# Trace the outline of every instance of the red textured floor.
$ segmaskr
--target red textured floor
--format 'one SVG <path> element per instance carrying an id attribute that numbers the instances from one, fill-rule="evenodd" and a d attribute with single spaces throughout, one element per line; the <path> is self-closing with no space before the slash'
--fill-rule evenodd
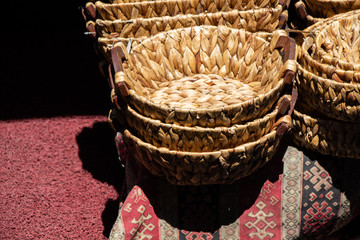
<path id="1" fill-rule="evenodd" d="M 122 179 L 122 170 L 117 161 L 116 150 L 113 144 L 113 131 L 108 125 L 106 117 L 102 116 L 81 117 L 62 117 L 43 119 L 0 121 L 0 239 L 106 239 L 117 214 L 118 200 Z"/>

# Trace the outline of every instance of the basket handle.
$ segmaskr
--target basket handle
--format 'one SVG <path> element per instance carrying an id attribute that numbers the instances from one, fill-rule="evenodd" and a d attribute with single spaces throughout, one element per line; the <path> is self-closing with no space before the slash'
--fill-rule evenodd
<path id="1" fill-rule="evenodd" d="M 85 8 L 88 14 L 89 15 L 94 19 L 96 19 L 96 7 L 94 3 L 90 2 L 88 2 L 87 4 L 86 2 Z"/>
<path id="2" fill-rule="evenodd" d="M 295 10 L 297 14 L 302 20 L 306 20 L 310 25 L 315 23 L 322 20 L 320 19 L 322 18 L 316 18 L 308 14 L 304 2 L 300 1 L 296 2 L 298 3 L 295 3 Z"/>
<path id="3" fill-rule="evenodd" d="M 124 77 L 123 67 L 122 65 L 123 61 L 127 58 L 128 54 L 128 53 L 123 43 L 119 43 L 121 44 L 116 44 L 111 50 L 111 58 L 115 73 L 116 83 L 117 86 L 120 91 L 121 95 L 125 97 L 129 95 L 129 90 L 125 82 Z"/>
<path id="4" fill-rule="evenodd" d="M 278 114 L 281 116 L 274 125 L 272 129 L 276 129 L 276 134 L 280 136 L 284 135 L 285 133 L 291 129 L 292 125 L 292 120 L 291 116 L 294 110 L 295 105 L 298 97 L 298 93 L 297 88 L 296 88 L 293 83 L 292 91 L 291 95 L 288 94 L 284 95 L 279 99 L 277 107 L 278 109 Z"/>
<path id="5" fill-rule="evenodd" d="M 296 59 L 296 44 L 295 39 L 285 35 L 280 35 L 282 36 L 279 36 L 277 43 L 276 41 L 275 49 L 278 49 L 283 48 L 284 52 L 284 58 L 285 66 L 284 64 L 285 69 L 283 73 L 284 82 L 287 84 L 291 84 L 295 76 L 296 68 L 295 57 Z"/>

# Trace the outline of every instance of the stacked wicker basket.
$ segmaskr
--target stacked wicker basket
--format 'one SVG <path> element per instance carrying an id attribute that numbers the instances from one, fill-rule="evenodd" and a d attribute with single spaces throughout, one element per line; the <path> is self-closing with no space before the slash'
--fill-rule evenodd
<path id="1" fill-rule="evenodd" d="M 116 42 L 121 42 L 128 44 L 130 40 L 133 46 L 152 35 L 168 30 L 203 25 L 214 25 L 212 26 L 224 25 L 235 28 L 248 30 L 252 32 L 261 31 L 271 32 L 277 28 L 283 28 L 286 23 L 288 15 L 287 10 L 290 0 L 247 0 L 243 1 L 233 0 L 164 0 L 141 1 L 135 0 L 115 0 L 108 3 L 98 1 L 94 3 L 90 2 L 86 5 L 87 23 L 88 32 L 92 34 L 96 40 L 99 49 L 98 51 L 111 63 L 110 51 Z"/>
<path id="2" fill-rule="evenodd" d="M 296 10 L 300 18 L 306 21 L 309 26 L 315 23 L 338 14 L 344 13 L 353 10 L 360 9 L 360 0 L 307 0 L 303 1 L 301 0 L 295 3 Z"/>
<path id="3" fill-rule="evenodd" d="M 360 158 L 360 53 L 359 49 L 360 45 L 360 10 L 356 10 L 334 16 L 324 21 L 315 24 L 304 30 L 308 35 L 303 41 L 298 49 L 298 73 L 296 79 L 299 89 L 299 101 L 294 114 L 294 138 L 297 143 L 309 149 L 325 154 L 349 158 Z"/>
<path id="4" fill-rule="evenodd" d="M 264 165 L 275 154 L 283 134 L 288 131 L 292 123 L 291 114 L 295 100 L 291 94 L 292 81 L 296 71 L 294 39 L 288 37 L 286 31 L 276 29 L 286 22 L 287 3 L 279 1 L 245 1 L 225 0 L 217 1 L 175 0 L 157 1 L 94 3 L 87 4 L 87 12 L 96 20 L 87 22 L 88 30 L 93 32 L 103 56 L 111 63 L 110 81 L 112 88 L 112 99 L 116 107 L 110 112 L 110 121 L 117 130 L 123 132 L 127 146 L 135 159 L 140 162 L 153 174 L 166 177 L 170 183 L 181 185 L 221 184 L 233 182 L 254 172 Z"/>

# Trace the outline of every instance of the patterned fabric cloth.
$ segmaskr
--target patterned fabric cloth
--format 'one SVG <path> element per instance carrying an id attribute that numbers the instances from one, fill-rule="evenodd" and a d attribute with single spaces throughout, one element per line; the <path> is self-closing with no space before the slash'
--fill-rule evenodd
<path id="1" fill-rule="evenodd" d="M 116 138 L 120 157 L 125 164 L 126 169 L 128 194 L 124 202 L 120 205 L 118 217 L 111 232 L 110 239 L 167 239 L 171 240 L 184 239 L 194 240 L 207 239 L 268 239 L 272 240 L 285 239 L 319 239 L 330 234 L 345 225 L 354 217 L 359 215 L 360 181 L 356 175 L 360 166 L 360 161 L 352 160 L 343 160 L 327 157 L 306 155 L 295 147 L 283 145 L 274 158 L 264 167 L 259 171 L 230 185 L 192 186 L 178 186 L 172 185 L 162 178 L 153 176 L 131 159 L 131 154 L 127 155 L 120 133 Z"/>

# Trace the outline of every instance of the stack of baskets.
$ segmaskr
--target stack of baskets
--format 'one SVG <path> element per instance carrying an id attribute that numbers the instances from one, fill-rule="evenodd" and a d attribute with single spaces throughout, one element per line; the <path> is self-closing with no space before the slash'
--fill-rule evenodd
<path id="1" fill-rule="evenodd" d="M 289 0 L 243 0 L 171 0 L 159 1 L 114 0 L 107 3 L 99 2 L 86 4 L 86 18 L 92 18 L 87 23 L 88 31 L 93 35 L 101 54 L 110 65 L 108 77 L 112 90 L 112 100 L 115 107 L 110 112 L 110 121 L 116 130 L 123 132 L 129 152 L 153 174 L 166 177 L 169 182 L 180 185 L 195 185 L 231 183 L 254 172 L 264 165 L 276 152 L 283 134 L 288 131 L 292 123 L 291 116 L 295 99 L 291 91 L 296 68 L 295 57 L 295 41 L 287 36 L 286 32 L 278 29 L 286 25 Z"/>
<path id="2" fill-rule="evenodd" d="M 360 8 L 360 0 L 307 0 L 303 1 L 301 0 L 295 3 L 296 10 L 300 18 L 306 21 L 309 26 L 315 23 L 323 20 L 323 19 L 331 17 L 335 15 L 358 9 Z"/>
<path id="3" fill-rule="evenodd" d="M 235 28 L 248 30 L 252 32 L 259 31 L 271 32 L 278 28 L 284 27 L 287 20 L 287 8 L 289 4 L 289 0 L 271 0 L 267 1 L 259 0 L 247 0 L 243 1 L 233 0 L 164 0 L 143 1 L 131 0 L 115 0 L 108 3 L 98 1 L 94 3 L 89 1 L 86 6 L 87 14 L 90 19 L 87 23 L 88 32 L 92 34 L 96 40 L 99 50 L 108 62 L 111 63 L 111 58 L 110 51 L 116 42 L 121 42 L 128 44 L 130 40 L 133 46 L 152 35 L 168 30 L 203 25 L 211 25 L 215 26 L 224 25 Z"/>
<path id="4" fill-rule="evenodd" d="M 295 141 L 300 145 L 319 153 L 346 158 L 360 158 L 360 49 L 360 10 L 355 10 L 346 13 L 337 15 L 326 20 L 315 24 L 303 31 L 309 34 L 303 41 L 298 49 L 298 73 L 296 79 L 299 90 L 299 100 L 294 113 L 294 126 L 293 131 Z"/>
<path id="5" fill-rule="evenodd" d="M 278 30 L 273 33 L 252 33 L 242 29 L 229 28 L 225 26 L 198 26 L 194 27 L 177 29 L 160 33 L 145 40 L 133 47 L 130 54 L 123 43 L 117 43 L 113 49 L 115 76 L 115 103 L 118 107 L 112 115 L 112 120 L 115 124 L 125 118 L 125 123 L 121 123 L 127 145 L 134 157 L 146 167 L 153 174 L 166 177 L 169 182 L 180 185 L 195 185 L 231 183 L 256 171 L 261 167 L 275 154 L 282 136 L 291 126 L 290 109 L 291 95 L 284 95 L 285 85 L 291 85 L 296 70 L 295 55 L 295 41 L 287 36 L 286 31 Z"/>

